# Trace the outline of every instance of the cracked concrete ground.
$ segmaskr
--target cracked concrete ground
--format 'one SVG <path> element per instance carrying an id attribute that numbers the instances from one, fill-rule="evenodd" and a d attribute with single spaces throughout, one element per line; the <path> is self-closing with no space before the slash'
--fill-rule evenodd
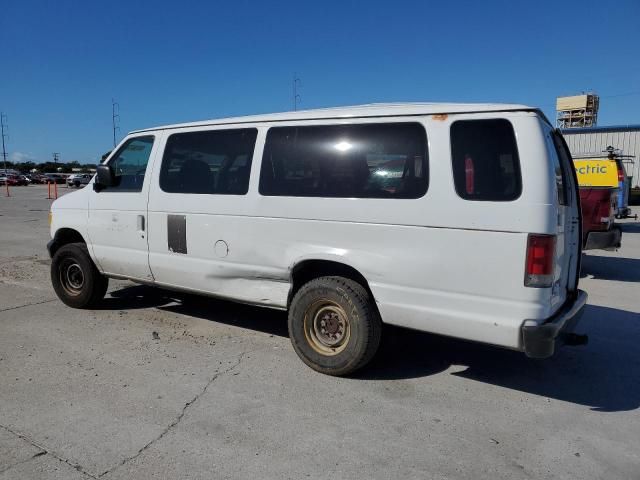
<path id="1" fill-rule="evenodd" d="M 533 361 L 516 352 L 387 327 L 382 348 L 371 367 L 355 378 L 342 379 L 323 376 L 308 369 L 297 359 L 286 337 L 286 318 L 283 313 L 113 281 L 100 310 L 81 311 L 68 308 L 56 299 L 48 279 L 46 187 L 14 188 L 12 198 L 0 198 L 0 479 L 101 479 L 392 478 L 521 478 L 640 479 L 640 414 L 640 296 L 640 224 L 627 221 L 620 252 L 591 252 L 585 257 L 582 284 L 591 298 L 580 329 L 591 336 L 588 347 L 563 349 L 551 360 Z"/>

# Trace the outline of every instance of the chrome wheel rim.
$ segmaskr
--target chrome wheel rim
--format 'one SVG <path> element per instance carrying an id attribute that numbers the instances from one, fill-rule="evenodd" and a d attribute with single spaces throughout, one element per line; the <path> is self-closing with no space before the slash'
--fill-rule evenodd
<path id="1" fill-rule="evenodd" d="M 344 309 L 338 303 L 324 299 L 311 304 L 305 313 L 304 324 L 304 329 L 306 338 L 310 346 L 319 353 L 325 355 L 335 355 L 343 351 L 348 344 L 351 331 L 349 319 Z"/>

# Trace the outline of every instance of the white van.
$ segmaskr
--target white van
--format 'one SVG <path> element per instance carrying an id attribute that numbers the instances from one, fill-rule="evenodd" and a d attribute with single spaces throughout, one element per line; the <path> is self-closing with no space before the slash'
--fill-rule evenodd
<path id="1" fill-rule="evenodd" d="M 576 178 L 564 140 L 539 110 L 521 105 L 489 104 L 397 104 L 359 106 L 232 118 L 168 126 L 131 132 L 98 169 L 91 187 L 61 197 L 51 207 L 52 284 L 61 300 L 71 307 L 88 308 L 100 301 L 107 289 L 108 278 L 118 278 L 288 311 L 289 334 L 295 351 L 306 364 L 322 373 L 346 375 L 365 365 L 377 351 L 384 323 L 516 349 L 536 358 L 552 356 L 557 339 L 577 344 L 587 338 L 570 333 L 586 303 L 587 294 L 577 289 L 581 254 L 580 210 Z"/>

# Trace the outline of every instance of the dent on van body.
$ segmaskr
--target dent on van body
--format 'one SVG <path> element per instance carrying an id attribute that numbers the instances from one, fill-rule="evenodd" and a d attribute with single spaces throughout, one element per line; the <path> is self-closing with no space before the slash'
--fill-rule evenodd
<path id="1" fill-rule="evenodd" d="M 288 271 L 281 268 L 270 268 L 254 264 L 227 263 L 223 266 L 219 265 L 211 265 L 205 277 L 209 292 L 229 298 L 244 301 L 249 303 L 282 308 L 286 308 L 286 302 L 291 286 Z"/>

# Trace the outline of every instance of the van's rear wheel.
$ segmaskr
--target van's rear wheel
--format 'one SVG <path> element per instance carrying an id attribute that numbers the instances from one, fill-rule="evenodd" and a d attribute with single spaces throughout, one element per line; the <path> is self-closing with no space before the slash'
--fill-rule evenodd
<path id="1" fill-rule="evenodd" d="M 299 357 L 310 367 L 322 373 L 333 375 L 347 375 L 365 366 L 374 356 L 379 346 L 382 326 L 379 315 L 371 297 L 364 287 L 355 281 L 341 277 L 321 277 L 304 284 L 293 298 L 289 311 L 288 322 L 289 332 L 292 344 Z"/>
<path id="2" fill-rule="evenodd" d="M 51 267 L 51 279 L 54 290 L 59 298 L 67 305 L 74 308 L 90 308 L 95 305 L 105 296 L 108 286 L 108 278 L 100 274 L 91 259 L 84 243 L 72 243 L 60 247 L 53 256 Z"/>

